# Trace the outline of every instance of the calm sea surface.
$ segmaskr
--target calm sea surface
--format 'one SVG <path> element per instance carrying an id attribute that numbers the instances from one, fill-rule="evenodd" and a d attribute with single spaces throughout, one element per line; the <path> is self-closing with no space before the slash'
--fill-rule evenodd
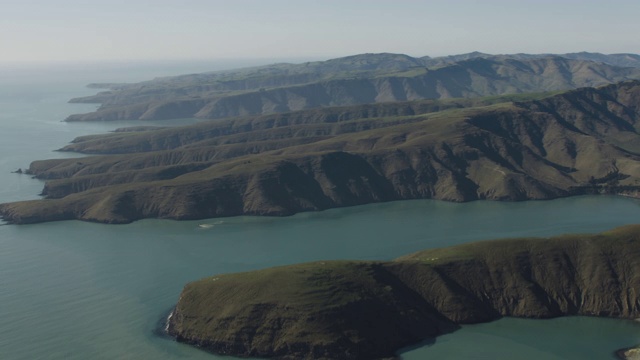
<path id="1" fill-rule="evenodd" d="M 413 201 L 379 204 L 278 218 L 241 217 L 192 222 L 146 220 L 127 225 L 112 226 L 71 221 L 23 226 L 0 226 L 0 359 L 222 359 L 156 335 L 154 330 L 176 301 L 184 283 L 218 273 L 244 271 L 279 265 L 322 259 L 391 259 L 414 251 L 484 239 L 520 236 L 544 236 L 572 232 L 597 232 L 621 225 L 640 222 L 640 201 L 614 197 L 577 197 L 552 201 L 511 203 L 481 202 L 457 204 L 434 201 Z M 95 93 L 83 85 L 93 82 L 139 81 L 161 75 L 194 72 L 234 66 L 231 62 L 206 64 L 135 66 L 60 66 L 43 69 L 0 69 L 0 202 L 36 199 L 44 183 L 10 171 L 27 167 L 31 160 L 79 155 L 52 152 L 79 135 L 110 131 L 118 127 L 141 124 L 137 122 L 70 124 L 59 122 L 69 114 L 94 110 L 95 105 L 65 103 L 70 98 Z M 578 317 L 542 321 L 506 319 L 487 324 L 469 326 L 401 354 L 406 359 L 613 359 L 614 349 L 640 344 L 640 324 L 629 321 Z M 209 229 L 198 228 L 201 223 L 213 224 Z M 170 126 L 176 122 L 157 122 Z"/>

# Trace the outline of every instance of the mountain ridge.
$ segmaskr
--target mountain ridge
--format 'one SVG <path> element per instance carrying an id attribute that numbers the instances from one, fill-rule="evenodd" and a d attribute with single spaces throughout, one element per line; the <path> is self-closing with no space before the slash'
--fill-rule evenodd
<path id="1" fill-rule="evenodd" d="M 437 103 L 419 103 L 428 111 L 423 114 L 375 118 L 347 117 L 341 122 L 328 111 L 317 117 L 305 117 L 303 113 L 209 122 L 181 128 L 119 133 L 81 138 L 68 149 L 128 149 L 126 153 L 73 159 L 37 161 L 30 165 L 28 173 L 47 180 L 43 192 L 48 199 L 0 205 L 0 214 L 7 222 L 22 223 L 75 219 L 112 223 L 128 222 L 148 217 L 190 219 L 243 215 L 288 215 L 299 212 L 393 200 L 429 198 L 452 201 L 545 199 L 582 194 L 636 194 L 640 187 L 640 137 L 637 130 L 640 117 L 640 81 L 631 81 L 599 88 L 585 88 L 527 101 L 501 102 L 475 107 L 464 107 L 466 100 Z M 432 107 L 450 105 L 449 110 L 428 112 Z M 353 109 L 384 110 L 385 106 Z"/>
<path id="2" fill-rule="evenodd" d="M 517 93 L 566 90 L 578 87 L 593 86 L 640 78 L 640 55 L 636 64 L 631 53 L 626 59 L 636 67 L 617 67 L 604 62 L 595 62 L 590 59 L 608 59 L 613 57 L 599 54 L 569 54 L 572 58 L 553 55 L 491 55 L 478 53 L 431 59 L 412 58 L 406 55 L 382 53 L 357 55 L 326 61 L 294 65 L 284 64 L 227 72 L 185 75 L 114 87 L 109 91 L 92 96 L 70 100 L 76 102 L 102 103 L 100 109 L 92 113 L 71 115 L 64 121 L 155 120 L 193 117 L 211 119 L 292 111 L 322 107 L 409 100 L 483 96 Z"/>

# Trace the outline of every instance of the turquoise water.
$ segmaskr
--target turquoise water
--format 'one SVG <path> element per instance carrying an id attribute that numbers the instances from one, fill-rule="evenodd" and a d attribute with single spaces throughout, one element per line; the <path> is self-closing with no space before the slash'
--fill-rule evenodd
<path id="1" fill-rule="evenodd" d="M 623 321 L 611 319 L 599 319 L 583 317 L 561 318 L 547 320 L 503 319 L 492 323 L 467 326 L 452 334 L 442 336 L 436 339 L 434 344 L 403 354 L 403 360 L 442 359 L 480 359 L 484 360 L 505 359 L 531 360 L 598 359 L 617 359 L 611 350 L 640 343 L 640 324 L 633 321 Z"/>
<path id="2" fill-rule="evenodd" d="M 552 201 L 511 203 L 481 202 L 457 204 L 434 201 L 413 201 L 379 204 L 278 218 L 241 217 L 190 222 L 147 220 L 119 227 L 73 221 L 23 226 L 0 226 L 0 359 L 213 359 L 220 358 L 174 342 L 154 333 L 160 319 L 170 310 L 186 282 L 218 273 L 242 271 L 319 259 L 390 259 L 418 250 L 498 237 L 543 236 L 572 232 L 595 232 L 639 221 L 640 201 L 614 197 L 577 197 Z M 84 69 L 73 72 L 5 73 L 0 71 L 0 202 L 37 198 L 43 184 L 27 176 L 9 173 L 35 159 L 77 155 L 51 152 L 79 135 L 107 131 L 132 123 L 65 124 L 59 121 L 71 113 L 89 111 L 96 105 L 65 104 L 70 97 L 92 94 L 93 90 L 82 88 L 85 83 L 101 81 L 122 81 L 138 73 Z M 402 354 L 405 359 L 559 359 L 612 358 L 615 349 L 640 343 L 640 326 L 634 322 L 589 318 L 565 318 L 545 321 L 505 319 L 488 324 L 469 326 Z M 198 227 L 203 222 L 214 226 L 208 229 Z"/>

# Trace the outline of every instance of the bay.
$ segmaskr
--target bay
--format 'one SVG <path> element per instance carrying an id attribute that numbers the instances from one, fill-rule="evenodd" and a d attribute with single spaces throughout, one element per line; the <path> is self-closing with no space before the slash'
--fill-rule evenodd
<path id="1" fill-rule="evenodd" d="M 127 225 L 105 225 L 72 221 L 20 226 L 0 226 L 0 359 L 212 359 L 221 358 L 159 336 L 155 331 L 176 301 L 184 284 L 205 276 L 322 259 L 391 259 L 415 251 L 485 239 L 524 236 L 545 236 L 573 232 L 598 232 L 640 220 L 640 202 L 633 199 L 601 196 L 512 203 L 478 202 L 459 204 L 425 200 L 387 203 L 301 214 L 285 218 L 240 217 L 186 222 L 146 220 Z M 77 136 L 108 131 L 141 122 L 95 123 L 64 123 L 60 121 L 72 113 L 92 111 L 97 105 L 65 103 L 72 97 L 94 94 L 95 90 L 83 88 L 88 82 L 142 80 L 159 75 L 195 71 L 194 64 L 135 67 L 99 66 L 94 64 L 86 67 L 50 67 L 42 69 L 0 69 L 0 202 L 38 198 L 43 183 L 28 176 L 10 173 L 18 168 L 26 168 L 31 160 L 81 155 L 52 152 Z M 615 349 L 640 343 L 640 326 L 634 322 L 578 317 L 548 320 L 503 319 L 492 323 L 469 326 L 402 354 L 405 359 L 458 359 L 462 358 L 495 359 L 563 359 L 612 358 Z M 174 125 L 178 122 L 153 122 L 154 125 Z M 204 222 L 213 226 L 205 229 L 198 226 Z M 216 64 L 220 68 L 235 64 Z"/>

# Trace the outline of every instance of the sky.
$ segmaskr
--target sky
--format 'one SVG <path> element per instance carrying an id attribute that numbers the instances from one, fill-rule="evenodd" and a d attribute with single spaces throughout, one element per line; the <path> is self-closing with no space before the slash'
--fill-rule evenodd
<path id="1" fill-rule="evenodd" d="M 514 53 L 561 53 L 583 51 L 610 53 L 640 53 L 640 20 L 640 0 L 620 0 L 600 1 L 582 0 L 477 0 L 422 1 L 414 0 L 153 0 L 0 0 L 0 63 L 62 62 L 156 60 L 255 59 L 325 59 L 362 53 L 392 52 L 418 56 L 442 56 L 477 51 L 495 54 Z"/>

